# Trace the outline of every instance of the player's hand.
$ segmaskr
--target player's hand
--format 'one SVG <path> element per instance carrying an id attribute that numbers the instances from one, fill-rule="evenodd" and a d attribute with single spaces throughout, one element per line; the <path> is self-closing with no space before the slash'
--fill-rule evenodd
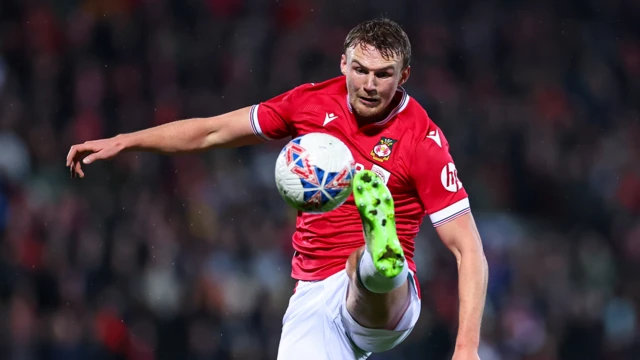
<path id="1" fill-rule="evenodd" d="M 67 155 L 66 164 L 70 169 L 71 177 L 73 178 L 78 177 L 83 178 L 85 175 L 80 164 L 90 164 L 97 160 L 102 160 L 112 158 L 123 150 L 125 146 L 124 145 L 121 136 L 115 136 L 117 137 L 92 141 L 88 141 L 82 144 L 73 145 Z"/>
<path id="2" fill-rule="evenodd" d="M 477 350 L 473 349 L 456 349 L 452 358 L 452 360 L 480 360 L 480 358 L 477 352 Z"/>

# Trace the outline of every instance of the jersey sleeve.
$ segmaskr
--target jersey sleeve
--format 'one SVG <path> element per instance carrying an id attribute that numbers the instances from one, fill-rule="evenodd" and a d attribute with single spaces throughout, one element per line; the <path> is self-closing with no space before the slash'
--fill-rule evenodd
<path id="1" fill-rule="evenodd" d="M 411 177 L 415 185 L 424 209 L 429 216 L 434 227 L 440 226 L 471 211 L 467 193 L 458 177 L 458 173 L 454 162 L 449 152 L 449 145 L 441 130 L 433 125 L 424 138 L 418 140 L 415 150 L 412 155 L 411 168 Z"/>
<path id="2" fill-rule="evenodd" d="M 300 104 L 301 94 L 306 85 L 302 85 L 264 102 L 252 106 L 250 114 L 250 118 L 251 126 L 255 135 L 264 140 L 270 140 L 281 139 L 291 135 L 292 131 L 292 121 L 296 107 L 296 104 Z"/>

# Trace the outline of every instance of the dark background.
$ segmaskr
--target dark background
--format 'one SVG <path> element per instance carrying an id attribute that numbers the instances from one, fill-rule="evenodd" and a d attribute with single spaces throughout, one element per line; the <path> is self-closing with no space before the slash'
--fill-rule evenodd
<path id="1" fill-rule="evenodd" d="M 640 247 L 640 2 L 634 0 L 536 1 L 397 0 L 393 1 L 247 0 L 1 0 L 0 5 L 0 358 L 15 360 L 46 359 L 275 359 L 281 322 L 294 283 L 289 277 L 294 214 L 279 197 L 273 182 L 274 161 L 282 143 L 174 157 L 137 153 L 89 166 L 86 180 L 71 180 L 64 164 L 69 145 L 160 124 L 179 118 L 211 116 L 265 100 L 299 84 L 337 76 L 344 37 L 357 22 L 384 14 L 400 23 L 411 37 L 414 54 L 412 76 L 406 88 L 445 132 L 480 229 L 491 270 L 480 355 L 483 360 L 639 359 Z M 455 259 L 441 244 L 427 220 L 416 243 L 423 298 L 422 317 L 404 345 L 373 359 L 450 359 L 456 331 L 457 285 Z"/>

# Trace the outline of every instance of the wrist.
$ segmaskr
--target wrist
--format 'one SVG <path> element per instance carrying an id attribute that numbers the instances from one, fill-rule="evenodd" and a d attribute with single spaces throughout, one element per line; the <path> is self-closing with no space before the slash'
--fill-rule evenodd
<path id="1" fill-rule="evenodd" d="M 127 149 L 133 148 L 137 145 L 134 144 L 135 140 L 131 134 L 119 134 L 114 137 L 114 140 L 116 140 L 116 146 L 118 146 L 119 150 L 119 151 L 123 151 Z"/>
<path id="2" fill-rule="evenodd" d="M 457 341 L 455 347 L 456 350 L 473 351 L 477 351 L 479 347 L 479 342 L 473 341 Z"/>

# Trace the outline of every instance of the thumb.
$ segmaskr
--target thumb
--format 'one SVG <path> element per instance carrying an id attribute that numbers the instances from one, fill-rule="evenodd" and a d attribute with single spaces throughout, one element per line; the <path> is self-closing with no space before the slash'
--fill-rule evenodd
<path id="1" fill-rule="evenodd" d="M 89 164 L 97 160 L 110 158 L 111 156 L 109 151 L 105 151 L 104 149 L 101 149 L 87 156 L 83 159 L 83 163 L 85 164 Z"/>
<path id="2" fill-rule="evenodd" d="M 95 156 L 90 155 L 86 157 L 85 157 L 82 162 L 85 164 L 89 164 L 93 162 L 95 160 Z"/>

